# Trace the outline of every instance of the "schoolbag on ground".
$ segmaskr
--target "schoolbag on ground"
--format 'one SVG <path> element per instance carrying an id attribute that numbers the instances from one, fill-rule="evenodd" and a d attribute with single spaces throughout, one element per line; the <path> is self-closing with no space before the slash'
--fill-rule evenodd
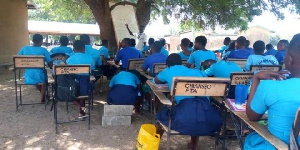
<path id="1" fill-rule="evenodd" d="M 66 101 L 71 102 L 75 100 L 75 98 L 79 96 L 79 83 L 77 79 L 76 80 L 77 75 L 69 74 L 65 74 L 67 75 L 57 75 L 57 90 L 56 97 L 58 101 Z"/>

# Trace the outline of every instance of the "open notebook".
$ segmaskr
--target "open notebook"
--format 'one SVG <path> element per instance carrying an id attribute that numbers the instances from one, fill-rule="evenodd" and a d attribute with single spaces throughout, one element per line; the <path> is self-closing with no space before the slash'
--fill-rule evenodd
<path id="1" fill-rule="evenodd" d="M 231 110 L 238 111 L 246 111 L 246 103 L 241 105 L 239 105 L 235 104 L 235 100 L 233 99 L 226 99 L 226 102 L 231 109 Z"/>

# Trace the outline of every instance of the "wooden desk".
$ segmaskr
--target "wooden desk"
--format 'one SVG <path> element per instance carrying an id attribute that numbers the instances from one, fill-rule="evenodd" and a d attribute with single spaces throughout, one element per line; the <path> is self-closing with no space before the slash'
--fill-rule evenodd
<path id="1" fill-rule="evenodd" d="M 155 84 L 155 83 L 148 80 L 146 83 L 149 85 L 152 91 L 163 92 L 170 92 L 169 88 L 167 87 L 169 86 L 157 86 L 160 84 Z"/>
<path id="2" fill-rule="evenodd" d="M 225 104 L 225 108 L 230 111 L 232 119 L 234 119 L 233 120 L 235 124 L 236 119 L 234 118 L 232 117 L 236 116 L 237 118 L 237 119 L 242 120 L 238 123 L 241 123 L 241 121 L 245 122 L 248 126 L 256 132 L 266 140 L 272 144 L 272 145 L 278 149 L 283 150 L 288 150 L 288 145 L 273 135 L 268 131 L 267 127 L 262 126 L 257 122 L 249 120 L 246 114 L 246 112 L 242 111 L 235 111 L 231 110 L 227 103 L 223 103 L 223 99 L 220 97 L 210 97 L 213 99 L 222 104 L 222 103 Z M 238 131 L 241 130 L 241 124 L 237 126 L 235 126 L 236 133 L 238 134 L 237 130 Z M 262 119 L 267 119 L 267 116 L 263 115 Z M 241 135 L 237 135 L 239 139 L 240 137 L 241 139 Z M 242 146 L 243 146 L 242 142 L 241 145 Z"/>

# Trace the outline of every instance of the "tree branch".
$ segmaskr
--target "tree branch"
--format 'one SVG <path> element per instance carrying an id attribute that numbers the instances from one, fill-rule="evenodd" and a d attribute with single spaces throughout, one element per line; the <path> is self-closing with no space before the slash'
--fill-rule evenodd
<path id="1" fill-rule="evenodd" d="M 130 2 L 126 1 L 124 1 L 116 3 L 110 7 L 110 11 L 112 11 L 116 6 L 123 5 L 123 6 L 126 5 L 130 5 L 136 7 L 137 7 L 137 4 L 135 3 Z"/>

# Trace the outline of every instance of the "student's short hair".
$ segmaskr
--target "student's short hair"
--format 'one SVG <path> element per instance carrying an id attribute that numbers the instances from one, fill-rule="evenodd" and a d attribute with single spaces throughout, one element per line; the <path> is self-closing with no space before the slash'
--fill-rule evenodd
<path id="1" fill-rule="evenodd" d="M 167 58 L 166 63 L 166 65 L 169 67 L 177 65 L 182 65 L 182 61 L 180 55 L 176 53 L 174 53 L 170 54 Z"/>
<path id="2" fill-rule="evenodd" d="M 85 49 L 85 43 L 83 41 L 79 40 L 75 40 L 73 44 L 74 51 L 81 51 Z"/>
<path id="3" fill-rule="evenodd" d="M 270 43 L 266 45 L 266 49 L 269 50 L 273 49 L 274 48 L 272 44 L 271 45 Z"/>
<path id="4" fill-rule="evenodd" d="M 83 35 L 80 35 L 80 39 L 85 45 L 89 45 L 90 43 L 90 39 L 89 35 L 85 34 L 81 34 Z"/>
<path id="5" fill-rule="evenodd" d="M 162 48 L 162 45 L 160 41 L 155 41 L 152 46 L 151 48 L 155 51 L 153 52 L 160 52 Z"/>
<path id="6" fill-rule="evenodd" d="M 289 45 L 289 41 L 284 39 L 281 40 L 277 43 L 281 42 L 284 43 L 287 48 Z"/>
<path id="7" fill-rule="evenodd" d="M 200 43 L 201 43 L 202 46 L 206 46 L 207 42 L 207 38 L 204 36 L 198 36 L 195 38 L 195 42 Z"/>
<path id="8" fill-rule="evenodd" d="M 248 47 L 250 46 L 250 41 L 248 40 L 246 40 L 246 42 L 245 46 Z"/>
<path id="9" fill-rule="evenodd" d="M 300 54 L 300 33 L 296 34 L 295 34 L 290 42 L 288 49 L 288 52 L 294 52 L 298 54 Z"/>
<path id="10" fill-rule="evenodd" d="M 224 41 L 227 43 L 230 43 L 231 40 L 230 37 L 225 37 Z"/>
<path id="11" fill-rule="evenodd" d="M 108 40 L 104 39 L 104 41 L 103 39 L 101 45 L 103 46 L 107 46 L 108 44 Z"/>
<path id="12" fill-rule="evenodd" d="M 194 45 L 194 43 L 192 42 L 190 42 L 189 47 L 193 47 Z"/>
<path id="13" fill-rule="evenodd" d="M 190 40 L 187 38 L 183 38 L 181 41 L 181 45 L 185 47 L 189 47 L 190 43 Z"/>
<path id="14" fill-rule="evenodd" d="M 65 46 L 67 46 L 69 42 L 69 40 L 67 36 L 61 36 L 59 42 L 60 40 L 60 45 Z"/>
<path id="15" fill-rule="evenodd" d="M 241 36 L 237 38 L 236 42 L 241 46 L 246 46 L 246 38 L 243 36 Z"/>
<path id="16" fill-rule="evenodd" d="M 163 38 L 162 38 L 159 40 L 163 46 L 166 44 L 166 40 Z"/>
<path id="17" fill-rule="evenodd" d="M 125 38 L 121 41 L 125 42 L 129 47 L 131 43 L 131 39 L 129 38 Z"/>
<path id="18" fill-rule="evenodd" d="M 254 52 L 258 54 L 262 54 L 264 52 L 265 48 L 265 43 L 263 41 L 259 40 L 257 41 L 253 44 L 253 46 Z"/>
<path id="19" fill-rule="evenodd" d="M 136 42 L 135 39 L 131 38 L 130 41 L 130 45 L 131 47 L 135 47 L 136 46 Z"/>
<path id="20" fill-rule="evenodd" d="M 33 37 L 32 41 L 34 41 L 32 42 L 36 44 L 42 42 L 43 42 L 43 36 L 40 34 L 34 34 Z"/>
<path id="21" fill-rule="evenodd" d="M 155 42 L 154 38 L 150 38 L 149 37 L 148 42 L 149 45 L 154 43 Z"/>

